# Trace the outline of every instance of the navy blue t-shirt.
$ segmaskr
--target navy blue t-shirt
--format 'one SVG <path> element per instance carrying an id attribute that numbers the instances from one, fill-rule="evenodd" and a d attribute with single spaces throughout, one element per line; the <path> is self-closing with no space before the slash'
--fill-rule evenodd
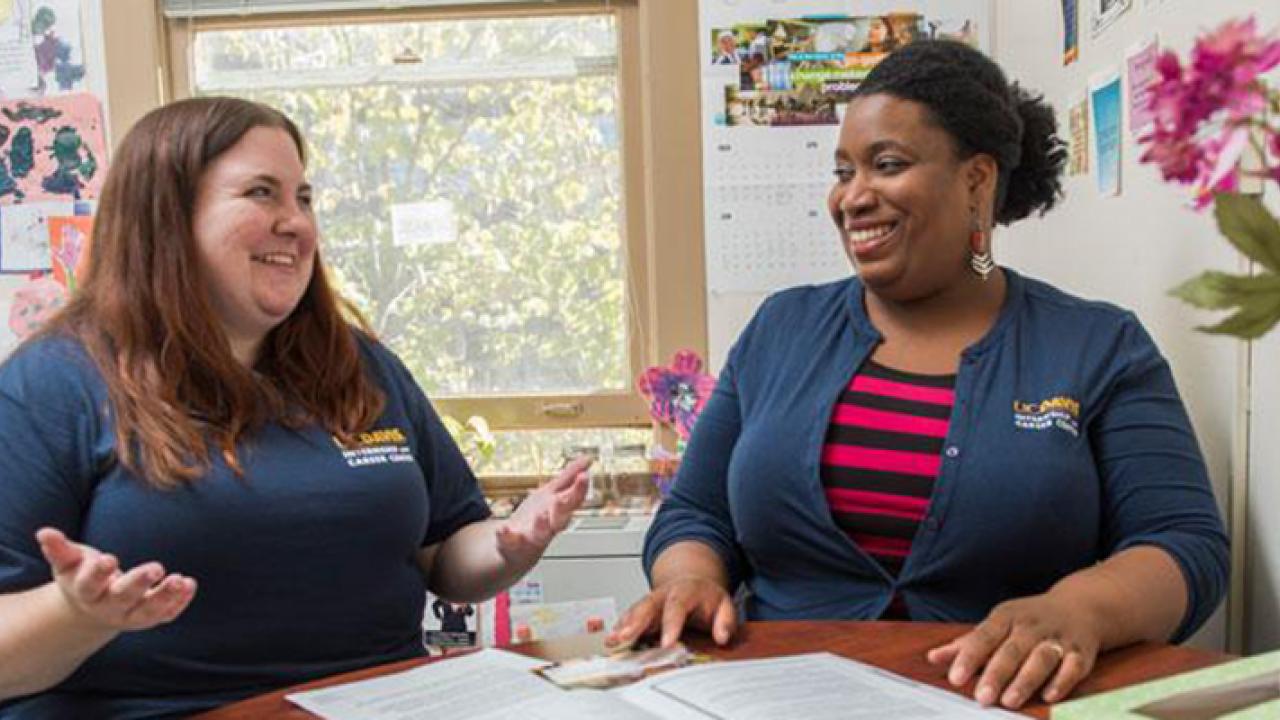
<path id="1" fill-rule="evenodd" d="M 197 580 L 199 590 L 178 620 L 149 630 L 122 634 L 86 661 L 71 677 L 48 691 L 0 705 L 0 719 L 66 717 L 123 718 L 185 715 L 296 682 L 422 654 L 420 631 L 426 584 L 415 557 L 420 549 L 489 514 L 473 474 L 424 395 L 400 361 L 379 343 L 360 337 L 368 369 L 387 396 L 386 412 L 355 448 L 344 449 L 319 426 L 295 430 L 272 424 L 237 448 L 245 475 L 238 479 L 217 456 L 206 477 L 174 491 L 153 490 L 115 461 L 115 435 L 102 376 L 76 341 L 51 337 L 22 346 L 0 369 L 0 593 L 20 592 L 52 579 L 33 536 L 39 526 L 55 526 L 76 540 L 117 555 L 125 569 L 150 560 Z"/>

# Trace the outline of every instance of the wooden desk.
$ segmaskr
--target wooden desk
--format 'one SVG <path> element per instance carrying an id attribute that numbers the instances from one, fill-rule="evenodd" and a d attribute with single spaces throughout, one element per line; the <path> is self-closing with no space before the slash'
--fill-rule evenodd
<path id="1" fill-rule="evenodd" d="M 766 657 L 824 650 L 870 664 L 949 690 L 944 670 L 927 664 L 925 652 L 962 634 L 969 626 L 931 623 L 826 621 L 748 622 L 730 648 L 720 649 L 704 636 L 685 637 L 691 648 L 728 660 Z M 1147 643 L 1104 654 L 1091 675 L 1072 694 L 1073 698 L 1213 665 L 1233 658 L 1229 655 L 1189 648 Z M 284 700 L 285 693 L 374 677 L 415 667 L 429 661 L 415 659 L 340 675 L 238 702 L 198 716 L 203 720 L 245 720 L 267 718 L 302 720 L 315 717 Z M 564 647 L 554 642 L 518 645 L 513 650 L 537 657 L 554 657 L 563 653 Z M 1022 711 L 1031 717 L 1048 718 L 1048 705 L 1028 704 Z M 972 682 L 965 691 L 972 694 Z"/>

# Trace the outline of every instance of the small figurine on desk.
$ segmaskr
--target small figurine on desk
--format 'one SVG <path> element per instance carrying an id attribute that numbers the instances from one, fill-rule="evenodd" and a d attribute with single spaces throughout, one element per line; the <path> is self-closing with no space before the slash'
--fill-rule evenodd
<path id="1" fill-rule="evenodd" d="M 474 618 L 477 612 L 473 604 L 465 603 L 456 603 L 434 596 L 430 604 L 432 616 L 440 622 L 438 628 L 426 628 L 424 635 L 424 642 L 429 647 L 442 648 L 471 647 L 476 645 L 477 635 Z"/>

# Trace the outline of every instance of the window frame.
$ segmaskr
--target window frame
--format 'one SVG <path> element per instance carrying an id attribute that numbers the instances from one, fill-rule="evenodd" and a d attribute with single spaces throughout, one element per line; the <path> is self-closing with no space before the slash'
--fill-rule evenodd
<path id="1" fill-rule="evenodd" d="M 694 58 L 697 39 L 696 4 L 617 0 L 416 8 L 171 19 L 162 17 L 162 0 L 117 0 L 119 10 L 104 17 L 107 39 L 108 72 L 137 77 L 143 71 L 136 59 L 140 43 L 152 47 L 156 70 L 153 94 L 142 81 L 121 104 L 112 93 L 113 138 L 123 137 L 123 128 L 163 101 L 190 96 L 190 46 L 195 33 L 206 30 L 251 29 L 354 22 L 432 21 L 494 17 L 539 17 L 590 13 L 613 14 L 617 21 L 619 109 L 623 188 L 623 250 L 627 272 L 625 305 L 630 379 L 636 378 L 647 366 L 666 364 L 677 349 L 690 348 L 707 357 L 705 280 L 702 235 L 701 162 L 698 104 L 699 82 Z M 481 414 L 496 431 L 604 427 L 642 427 L 650 424 L 647 408 L 632 381 L 625 390 L 578 394 L 525 394 L 431 398 L 439 412 L 462 418 Z M 142 5 L 149 6 L 150 18 L 138 17 Z"/>

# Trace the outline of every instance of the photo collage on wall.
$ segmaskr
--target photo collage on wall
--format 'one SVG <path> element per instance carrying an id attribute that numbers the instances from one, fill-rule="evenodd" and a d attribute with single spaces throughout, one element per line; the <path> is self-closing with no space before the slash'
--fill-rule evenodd
<path id="1" fill-rule="evenodd" d="M 976 22 L 931 19 L 920 13 L 903 11 L 877 15 L 847 16 L 810 16 L 739 23 L 711 30 L 711 65 L 736 70 L 736 78 L 724 86 L 724 110 L 720 123 L 730 127 L 764 127 L 839 124 L 840 110 L 860 82 L 881 59 L 894 50 L 921 38 L 951 38 L 977 45 Z"/>

